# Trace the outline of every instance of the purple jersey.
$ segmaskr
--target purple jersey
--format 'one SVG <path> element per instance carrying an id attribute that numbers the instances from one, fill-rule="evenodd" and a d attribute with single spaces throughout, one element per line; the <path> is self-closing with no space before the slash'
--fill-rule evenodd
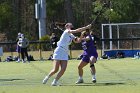
<path id="1" fill-rule="evenodd" d="M 87 41 L 82 41 L 82 47 L 84 51 L 82 55 L 85 55 L 90 57 L 93 56 L 96 58 L 98 57 L 98 55 L 95 47 L 94 44 L 93 40 L 91 35 L 89 35 L 87 36 L 91 39 Z"/>

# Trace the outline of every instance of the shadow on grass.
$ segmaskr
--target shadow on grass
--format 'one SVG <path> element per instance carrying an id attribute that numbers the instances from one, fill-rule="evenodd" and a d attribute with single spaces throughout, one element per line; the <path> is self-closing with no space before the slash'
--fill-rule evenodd
<path id="1" fill-rule="evenodd" d="M 0 79 L 0 82 L 9 81 L 13 81 L 22 80 L 26 80 L 24 79 Z"/>
<path id="2" fill-rule="evenodd" d="M 109 83 L 88 83 L 76 84 L 71 85 L 73 84 L 69 84 L 65 85 L 66 84 L 60 86 L 106 86 L 119 85 L 125 85 L 125 83 L 119 83 L 111 82 Z"/>

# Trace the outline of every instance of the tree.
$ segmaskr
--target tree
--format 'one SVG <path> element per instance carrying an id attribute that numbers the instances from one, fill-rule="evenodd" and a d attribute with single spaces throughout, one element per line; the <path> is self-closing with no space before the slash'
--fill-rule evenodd
<path id="1" fill-rule="evenodd" d="M 72 6 L 72 0 L 65 0 L 65 6 L 67 17 L 67 22 L 70 22 L 74 24 L 74 18 Z"/>
<path id="2" fill-rule="evenodd" d="M 106 3 L 110 2 L 108 7 L 104 8 L 103 13 L 99 18 L 98 21 L 95 26 L 95 31 L 99 32 L 101 23 L 107 23 L 112 22 L 110 23 L 129 22 L 136 22 L 140 21 L 140 0 L 47 0 L 47 6 L 46 4 L 47 12 L 47 17 L 46 22 L 47 20 L 48 35 L 52 31 L 50 27 L 51 26 L 53 22 L 62 22 L 60 23 L 70 22 L 74 23 L 75 28 L 88 24 L 96 17 L 97 13 L 102 7 L 103 3 L 106 2 Z M 5 33 L 8 39 L 11 40 L 15 40 L 15 38 L 18 32 L 21 32 L 27 35 L 30 40 L 38 40 L 38 30 L 37 21 L 35 20 L 34 13 L 34 8 L 35 0 L 0 0 L 0 31 L 1 33 Z"/>
<path id="3" fill-rule="evenodd" d="M 0 5 L 0 31 L 1 33 L 5 33 L 7 37 L 8 35 L 9 38 L 8 39 L 12 38 L 12 37 L 11 33 L 15 33 L 13 32 L 12 32 L 14 21 L 13 23 L 14 17 L 12 12 L 12 8 L 10 6 L 10 2 L 1 2 Z"/>

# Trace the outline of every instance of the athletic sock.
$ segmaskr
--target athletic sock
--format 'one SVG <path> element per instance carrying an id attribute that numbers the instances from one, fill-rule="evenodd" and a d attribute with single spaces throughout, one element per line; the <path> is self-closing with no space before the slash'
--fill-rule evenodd
<path id="1" fill-rule="evenodd" d="M 55 80 L 54 78 L 53 82 L 57 82 L 56 78 Z"/>
<path id="2" fill-rule="evenodd" d="M 92 79 L 96 79 L 96 75 L 92 75 Z"/>
<path id="3" fill-rule="evenodd" d="M 43 79 L 46 80 L 47 80 L 51 77 L 47 76 Z"/>
<path id="4" fill-rule="evenodd" d="M 84 78 L 81 76 L 79 76 L 79 79 L 82 80 Z"/>

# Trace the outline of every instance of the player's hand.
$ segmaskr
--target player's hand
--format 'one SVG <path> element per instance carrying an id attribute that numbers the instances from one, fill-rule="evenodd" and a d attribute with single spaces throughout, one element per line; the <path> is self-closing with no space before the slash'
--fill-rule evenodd
<path id="1" fill-rule="evenodd" d="M 85 27 L 88 29 L 90 29 L 92 25 L 90 24 Z"/>
<path id="2" fill-rule="evenodd" d="M 81 38 L 85 37 L 84 36 L 84 33 L 82 31 L 80 37 Z"/>

